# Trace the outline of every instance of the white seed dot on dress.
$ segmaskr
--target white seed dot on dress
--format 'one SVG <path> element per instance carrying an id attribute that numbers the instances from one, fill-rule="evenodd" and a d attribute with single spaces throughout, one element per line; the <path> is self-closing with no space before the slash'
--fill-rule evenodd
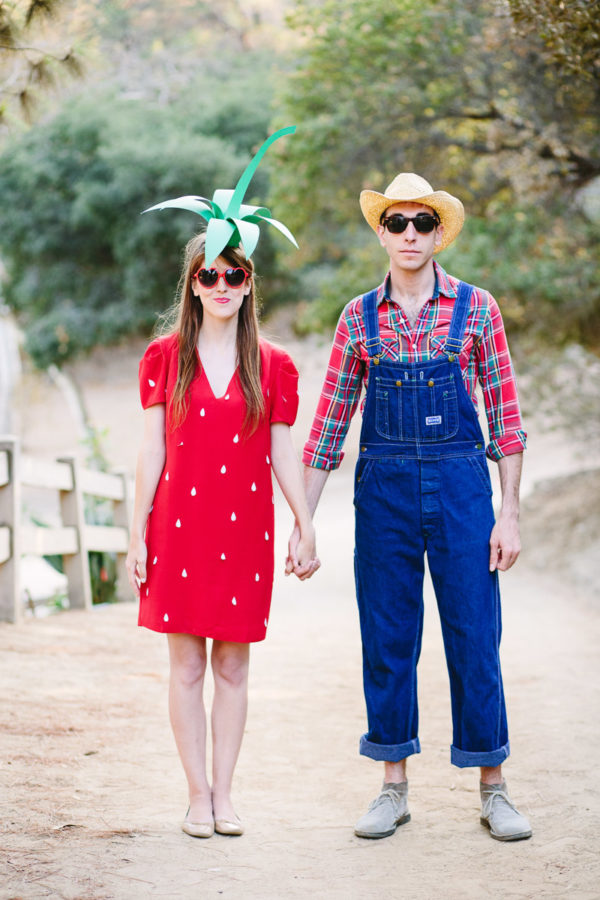
<path id="1" fill-rule="evenodd" d="M 231 520 L 234 521 L 236 521 L 236 517 L 237 519 L 235 512 L 232 512 L 231 516 Z"/>
<path id="2" fill-rule="evenodd" d="M 265 532 L 265 540 L 267 541 L 269 540 L 269 536 L 268 532 Z"/>
<path id="3" fill-rule="evenodd" d="M 185 568 L 182 571 L 182 577 L 187 578 L 187 572 Z"/>
<path id="4" fill-rule="evenodd" d="M 253 481 L 251 488 L 252 491 L 255 492 L 257 490 L 256 485 Z"/>
<path id="5" fill-rule="evenodd" d="M 270 459 L 268 455 L 267 454 L 266 459 L 267 464 L 270 464 Z"/>
<path id="6" fill-rule="evenodd" d="M 232 600 L 232 605 L 237 605 L 237 601 L 235 597 L 233 597 Z"/>
<path id="7" fill-rule="evenodd" d="M 221 560 L 226 560 L 226 556 L 224 552 L 221 555 Z"/>
<path id="8" fill-rule="evenodd" d="M 184 442 L 182 441 L 177 445 L 179 446 L 183 446 L 184 444 Z"/>
<path id="9" fill-rule="evenodd" d="M 168 481 L 169 479 L 169 473 L 167 472 L 165 476 L 165 481 Z"/>
<path id="10" fill-rule="evenodd" d="M 165 613 L 163 618 L 164 622 L 168 622 L 169 621 L 169 617 L 167 613 Z"/>
<path id="11" fill-rule="evenodd" d="M 158 558 L 156 555 L 153 560 L 153 565 L 156 565 Z"/>
<path id="12" fill-rule="evenodd" d="M 227 466 L 223 465 L 220 470 L 221 474 L 225 474 L 226 472 L 226 467 Z"/>
<path id="13" fill-rule="evenodd" d="M 203 408 L 201 408 L 200 412 L 200 416 L 203 417 L 205 416 L 205 409 Z"/>
<path id="14" fill-rule="evenodd" d="M 258 582 L 260 580 L 259 573 L 256 573 L 255 577 L 255 581 Z"/>
<path id="15" fill-rule="evenodd" d="M 234 444 L 239 442 L 239 436 L 240 435 L 236 434 L 233 439 Z"/>
<path id="16" fill-rule="evenodd" d="M 267 627 L 268 621 L 267 623 L 267 619 L 265 619 L 264 622 L 265 627 Z"/>
<path id="17" fill-rule="evenodd" d="M 230 399 L 229 398 L 229 394 L 226 394 L 224 398 L 226 400 Z"/>
<path id="18" fill-rule="evenodd" d="M 152 387 L 156 386 L 156 382 L 153 380 L 149 378 L 148 381 L 149 386 Z"/>
<path id="19" fill-rule="evenodd" d="M 146 591 L 146 596 L 149 596 L 149 588 L 147 588 Z"/>
<path id="20" fill-rule="evenodd" d="M 191 496 L 196 496 L 196 489 L 194 486 L 191 490 Z"/>
<path id="21" fill-rule="evenodd" d="M 179 528 L 181 527 L 181 520 L 179 519 L 178 518 L 175 524 L 176 527 Z"/>

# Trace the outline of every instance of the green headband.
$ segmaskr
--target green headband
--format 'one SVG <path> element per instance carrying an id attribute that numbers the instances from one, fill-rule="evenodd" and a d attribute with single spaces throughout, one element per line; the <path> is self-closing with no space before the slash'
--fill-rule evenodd
<path id="1" fill-rule="evenodd" d="M 269 210 L 264 207 L 257 207 L 243 204 L 242 201 L 252 178 L 264 154 L 271 144 L 284 135 L 295 133 L 295 125 L 277 131 L 264 142 L 242 174 L 234 190 L 222 189 L 215 190 L 211 201 L 204 197 L 188 195 L 162 202 L 143 211 L 143 213 L 168 208 L 186 209 L 199 215 L 207 222 L 205 250 L 205 263 L 209 267 L 227 246 L 237 246 L 241 243 L 248 258 L 253 254 L 260 236 L 260 224 L 265 222 L 273 226 L 297 247 L 297 242 L 289 230 L 279 221 L 271 218 Z"/>

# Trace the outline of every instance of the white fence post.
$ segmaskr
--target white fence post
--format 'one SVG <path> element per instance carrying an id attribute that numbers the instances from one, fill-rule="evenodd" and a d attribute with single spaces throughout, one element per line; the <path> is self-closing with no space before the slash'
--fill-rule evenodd
<path id="1" fill-rule="evenodd" d="M 127 529 L 128 536 L 133 512 L 133 500 L 130 477 L 124 469 L 114 472 L 121 478 L 123 486 L 123 498 L 119 501 L 114 501 L 113 505 L 114 525 Z M 133 594 L 129 586 L 127 573 L 125 565 L 126 553 L 117 553 L 117 592 L 119 597 L 125 599 L 133 599 Z"/>
<path id="2" fill-rule="evenodd" d="M 78 548 L 76 553 L 63 555 L 63 568 L 68 580 L 69 605 L 71 609 L 83 608 L 88 610 L 92 608 L 92 597 L 88 553 L 86 542 L 86 537 L 83 498 L 81 490 L 79 472 L 79 465 L 75 456 L 60 457 L 59 462 L 67 463 L 71 467 L 73 488 L 70 492 L 63 490 L 59 492 L 61 512 L 63 526 L 74 526 L 77 532 Z"/>
<path id="3" fill-rule="evenodd" d="M 0 438 L 0 621 L 18 622 L 22 615 L 22 605 L 20 585 L 21 531 L 20 525 L 21 519 L 20 462 L 20 445 L 17 436 L 7 435 Z"/>

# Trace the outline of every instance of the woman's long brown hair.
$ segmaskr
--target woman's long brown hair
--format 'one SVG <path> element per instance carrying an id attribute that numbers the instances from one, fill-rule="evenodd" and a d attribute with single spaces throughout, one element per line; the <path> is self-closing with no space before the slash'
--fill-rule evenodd
<path id="1" fill-rule="evenodd" d="M 189 407 L 189 389 L 199 363 L 196 347 L 203 318 L 203 308 L 199 299 L 194 296 L 191 288 L 193 275 L 204 263 L 205 234 L 200 234 L 191 239 L 186 246 L 183 266 L 179 284 L 179 298 L 158 329 L 160 334 L 177 334 L 179 347 L 178 371 L 176 384 L 171 403 L 171 418 L 172 428 L 176 428 L 186 417 Z M 253 262 L 238 248 L 226 247 L 219 255 L 233 267 L 242 267 L 250 276 L 250 292 L 245 296 L 238 314 L 236 345 L 239 377 L 246 405 L 246 412 L 243 427 L 247 435 L 255 431 L 265 410 L 265 404 L 261 386 L 261 368 L 258 321 Z"/>

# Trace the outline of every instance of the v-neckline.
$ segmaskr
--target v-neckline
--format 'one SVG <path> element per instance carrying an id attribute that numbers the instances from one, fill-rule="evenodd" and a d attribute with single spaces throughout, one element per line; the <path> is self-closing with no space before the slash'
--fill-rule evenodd
<path id="1" fill-rule="evenodd" d="M 219 396 L 216 395 L 209 378 L 205 367 L 202 363 L 198 350 L 196 350 L 197 356 L 201 371 L 201 375 L 204 375 L 205 380 L 212 395 L 215 400 L 220 400 L 225 398 L 228 394 L 229 390 L 238 370 L 238 366 L 237 364 L 228 382 L 223 394 Z"/>

